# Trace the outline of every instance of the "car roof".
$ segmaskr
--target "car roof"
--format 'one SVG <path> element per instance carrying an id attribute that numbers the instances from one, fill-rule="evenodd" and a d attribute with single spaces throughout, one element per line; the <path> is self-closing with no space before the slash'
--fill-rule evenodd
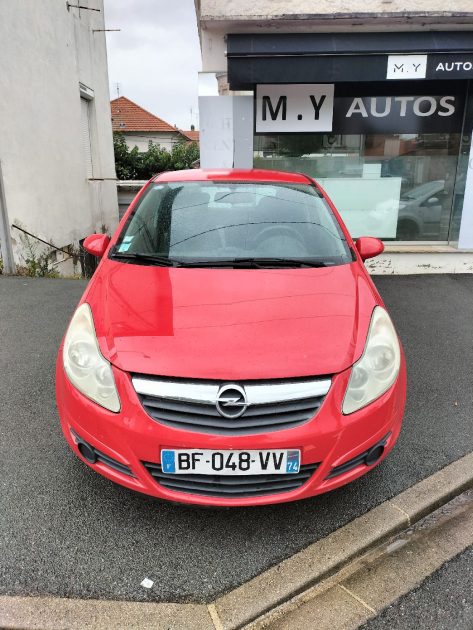
<path id="1" fill-rule="evenodd" d="M 162 173 L 155 177 L 153 181 L 173 182 L 186 181 L 197 181 L 216 180 L 246 182 L 277 182 L 303 184 L 310 184 L 311 182 L 308 177 L 300 173 L 277 171 L 273 170 L 255 169 L 189 169 L 191 170 L 172 171 Z"/>

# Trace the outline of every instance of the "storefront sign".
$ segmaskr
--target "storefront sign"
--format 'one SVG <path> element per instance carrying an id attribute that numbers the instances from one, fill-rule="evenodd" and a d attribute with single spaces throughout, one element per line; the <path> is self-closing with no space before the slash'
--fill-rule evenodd
<path id="1" fill-rule="evenodd" d="M 318 132 L 331 131 L 334 106 L 334 84 L 292 84 L 290 85 L 258 85 L 256 91 L 256 131 L 262 133 L 277 132 L 281 133 L 298 132 Z"/>
<path id="2" fill-rule="evenodd" d="M 464 97 L 457 95 L 443 96 L 415 96 L 411 95 L 395 96 L 344 97 L 335 99 L 333 129 L 335 133 L 353 134 L 362 133 L 366 134 L 381 133 L 442 133 L 460 131 L 462 122 Z"/>
<path id="3" fill-rule="evenodd" d="M 464 97 L 457 94 L 440 96 L 421 95 L 334 97 L 334 84 L 296 84 L 294 85 L 258 85 L 256 92 L 256 133 L 306 133 L 329 132 L 349 134 L 370 133 L 438 133 L 459 131 L 461 127 L 464 102 Z"/>
<path id="4" fill-rule="evenodd" d="M 427 55 L 388 55 L 387 75 L 386 78 L 391 80 L 418 79 L 422 79 L 426 77 L 427 63 Z"/>
<path id="5" fill-rule="evenodd" d="M 231 90 L 253 90 L 255 85 L 268 84 L 328 84 L 378 82 L 393 83 L 399 81 L 411 83 L 415 81 L 473 79 L 473 30 L 448 32 L 431 31 L 415 32 L 357 32 L 353 28 L 351 32 L 337 33 L 277 33 L 229 34 L 227 42 L 228 78 Z"/>
<path id="6" fill-rule="evenodd" d="M 469 79 L 473 78 L 473 54 L 453 55 L 449 55 L 433 54 L 428 57 L 428 61 L 426 78 L 435 79 Z"/>

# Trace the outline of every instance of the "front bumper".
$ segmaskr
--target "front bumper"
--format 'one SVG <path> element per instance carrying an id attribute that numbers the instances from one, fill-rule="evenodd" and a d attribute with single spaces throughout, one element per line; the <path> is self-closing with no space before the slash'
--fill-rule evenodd
<path id="1" fill-rule="evenodd" d="M 400 433 L 406 397 L 406 369 L 403 355 L 399 375 L 394 385 L 378 399 L 363 409 L 344 417 L 340 412 L 350 373 L 350 369 L 333 377 L 331 387 L 322 405 L 313 418 L 304 424 L 290 429 L 259 434 L 233 436 L 196 433 L 169 427 L 158 423 L 145 412 L 132 385 L 130 375 L 114 367 L 113 369 L 122 407 L 118 414 L 107 411 L 85 397 L 71 385 L 63 370 L 60 350 L 56 373 L 56 394 L 61 425 L 67 441 L 75 453 L 97 472 L 117 483 L 137 491 L 165 500 L 211 506 L 243 506 L 286 502 L 310 497 L 339 487 L 366 473 L 391 451 Z M 215 449 L 221 450 L 280 449 L 301 449 L 301 465 L 318 464 L 307 480 L 295 490 L 238 498 L 207 496 L 165 488 L 149 473 L 149 464 L 160 464 L 160 452 L 162 448 Z M 362 455 L 383 441 L 385 451 L 375 464 L 367 465 Z M 87 462 L 78 449 L 80 438 L 100 454 L 94 463 Z"/>

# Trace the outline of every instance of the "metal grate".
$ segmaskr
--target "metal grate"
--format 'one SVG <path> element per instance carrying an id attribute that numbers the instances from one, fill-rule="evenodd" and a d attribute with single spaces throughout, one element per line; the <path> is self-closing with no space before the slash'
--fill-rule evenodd
<path id="1" fill-rule="evenodd" d="M 294 474 L 238 475 L 233 476 L 174 474 L 164 474 L 160 464 L 145 462 L 142 463 L 158 484 L 169 490 L 183 493 L 217 497 L 236 498 L 242 498 L 256 496 L 262 496 L 290 492 L 299 488 L 307 482 L 318 467 L 318 463 L 302 465 L 299 472 Z"/>
<path id="2" fill-rule="evenodd" d="M 221 416 L 214 406 L 194 403 L 175 401 L 147 396 L 140 396 L 141 403 L 148 414 L 154 419 L 165 424 L 186 430 L 213 433 L 242 434 L 287 429 L 302 423 L 312 418 L 320 406 L 323 398 L 312 398 L 282 403 L 259 405 L 252 409 L 248 409 L 242 418 L 228 419 Z"/>
<path id="3" fill-rule="evenodd" d="M 306 381 L 279 381 L 260 383 L 247 383 L 235 384 L 193 381 L 189 382 L 155 380 L 151 378 L 137 376 L 132 378 L 134 387 L 147 414 L 157 422 L 176 428 L 194 432 L 231 435 L 251 434 L 289 429 L 308 421 L 314 416 L 323 402 L 331 384 L 330 378 Z M 241 400 L 236 402 L 231 411 L 238 414 L 238 405 L 244 406 L 240 414 L 233 417 L 225 417 L 220 410 L 228 411 L 231 407 L 222 405 L 219 412 L 218 400 L 225 400 L 225 395 L 231 398 L 235 399 L 241 396 Z"/>

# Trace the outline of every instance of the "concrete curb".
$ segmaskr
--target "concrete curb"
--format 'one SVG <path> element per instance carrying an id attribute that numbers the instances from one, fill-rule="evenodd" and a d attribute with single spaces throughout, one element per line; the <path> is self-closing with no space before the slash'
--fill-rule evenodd
<path id="1" fill-rule="evenodd" d="M 417 521 L 467 489 L 473 486 L 473 453 L 470 453 L 390 500 L 385 502 L 331 534 L 216 600 L 214 604 L 224 630 L 237 630 L 332 574 L 350 561 L 361 555 Z"/>
<path id="2" fill-rule="evenodd" d="M 413 525 L 344 566 L 341 570 L 261 617 L 245 628 L 249 630 L 291 630 L 295 628 L 311 628 L 316 627 L 320 630 L 354 630 L 381 614 L 386 608 L 417 587 L 444 564 L 473 544 L 473 491 L 467 490 Z"/>
<path id="3" fill-rule="evenodd" d="M 473 453 L 470 453 L 390 500 L 385 502 L 331 534 L 216 600 L 207 606 L 196 604 L 162 604 L 68 599 L 47 597 L 0 597 L 0 627 L 48 630 L 62 628 L 138 628 L 220 630 L 238 630 L 340 570 L 346 564 L 382 543 L 473 486 Z"/>
<path id="4" fill-rule="evenodd" d="M 125 630 L 182 630 L 187 629 L 216 630 L 206 605 L 154 603 L 57 598 L 53 597 L 16 597 L 0 596 L 0 629 L 31 630 L 79 630 L 83 629 L 106 630 L 117 628 Z"/>

